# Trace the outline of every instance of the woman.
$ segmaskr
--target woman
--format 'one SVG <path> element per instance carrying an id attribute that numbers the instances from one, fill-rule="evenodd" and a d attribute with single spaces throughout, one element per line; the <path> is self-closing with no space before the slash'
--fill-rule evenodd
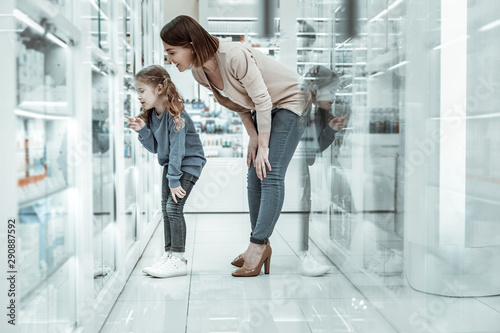
<path id="1" fill-rule="evenodd" d="M 238 113 L 250 138 L 247 157 L 248 175 L 248 195 L 251 225 L 250 243 L 246 251 L 235 259 L 232 264 L 241 268 L 235 271 L 232 276 L 255 276 L 259 274 L 263 264 L 265 264 L 265 273 L 268 274 L 272 250 L 269 244 L 269 238 L 280 215 L 284 199 L 284 181 L 285 173 L 304 130 L 303 120 L 301 116 L 309 102 L 309 97 L 299 86 L 297 73 L 258 51 L 240 43 L 220 43 L 216 37 L 210 35 L 202 26 L 189 16 L 178 16 L 163 27 L 160 34 L 167 54 L 168 62 L 175 65 L 182 72 L 191 67 L 194 78 L 203 86 L 211 90 L 219 103 L 229 109 Z"/>

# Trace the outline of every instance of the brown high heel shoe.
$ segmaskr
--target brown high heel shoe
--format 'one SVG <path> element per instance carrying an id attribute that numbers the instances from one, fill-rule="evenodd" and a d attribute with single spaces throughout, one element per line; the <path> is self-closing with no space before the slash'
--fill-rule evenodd
<path id="1" fill-rule="evenodd" d="M 272 254 L 272 250 L 270 246 L 266 246 L 263 253 L 261 258 L 257 266 L 253 268 L 247 268 L 243 267 L 239 269 L 232 273 L 232 276 L 239 277 L 250 277 L 259 275 L 261 271 L 262 265 L 264 265 L 265 270 L 265 274 L 269 274 L 270 270 L 270 259 Z"/>
<path id="2" fill-rule="evenodd" d="M 244 261 L 243 254 L 239 254 L 231 263 L 232 265 L 238 267 L 243 267 L 244 263 Z M 270 242 L 268 240 L 266 244 L 268 246 L 270 246 Z"/>

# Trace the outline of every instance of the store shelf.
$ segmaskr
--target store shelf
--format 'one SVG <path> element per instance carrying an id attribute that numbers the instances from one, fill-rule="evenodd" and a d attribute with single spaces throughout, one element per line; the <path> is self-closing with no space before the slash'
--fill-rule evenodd
<path id="1" fill-rule="evenodd" d="M 321 22 L 326 21 L 338 21 L 338 19 L 330 18 L 326 18 L 312 17 L 301 17 L 296 19 L 299 21 L 317 21 Z"/>
<path id="2" fill-rule="evenodd" d="M 337 48 L 319 47 L 297 47 L 296 49 L 299 51 L 335 51 L 336 49 Z"/>
<path id="3" fill-rule="evenodd" d="M 45 31 L 45 26 L 49 26 L 54 27 L 54 31 L 50 31 L 67 43 L 70 42 L 74 44 L 79 42 L 81 39 L 81 35 L 80 31 L 73 23 L 70 17 L 67 17 L 65 13 L 61 11 L 59 7 L 46 0 L 23 0 L 17 2 L 16 7 L 19 10 L 35 23 L 41 26 L 38 22 L 44 21 L 44 27 L 42 27 Z"/>
<path id="4" fill-rule="evenodd" d="M 49 191 L 45 192 L 42 194 L 37 194 L 36 196 L 30 197 L 24 200 L 19 201 L 19 208 L 21 208 L 32 205 L 39 201 L 47 198 L 60 193 L 69 189 L 70 187 L 66 185 L 67 186 L 62 186 Z M 29 191 L 32 192 L 32 190 Z"/>
<path id="5" fill-rule="evenodd" d="M 259 18 L 243 17 L 208 17 L 207 20 L 210 21 L 257 21 L 258 19 Z"/>
<path id="6" fill-rule="evenodd" d="M 314 36 L 312 37 L 321 36 L 339 36 L 344 35 L 340 33 L 336 33 L 316 32 L 297 32 L 297 36 Z"/>
<path id="7" fill-rule="evenodd" d="M 251 36 L 255 36 L 259 35 L 257 33 L 253 33 L 237 32 L 210 32 L 210 34 L 215 35 L 223 35 L 240 36 L 248 35 Z"/>
<path id="8" fill-rule="evenodd" d="M 38 109 L 36 111 L 18 108 L 14 110 L 15 114 L 21 117 L 28 118 L 38 118 L 48 120 L 67 120 L 71 117 L 67 114 L 54 114 L 46 113 L 43 111 Z"/>
<path id="9" fill-rule="evenodd" d="M 327 62 L 297 62 L 297 65 L 303 66 L 304 65 L 317 65 L 328 66 L 331 64 Z"/>

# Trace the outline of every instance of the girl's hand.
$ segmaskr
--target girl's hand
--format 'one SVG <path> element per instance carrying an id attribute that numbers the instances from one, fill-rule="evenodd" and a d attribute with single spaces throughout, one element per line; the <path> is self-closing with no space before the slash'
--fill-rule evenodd
<path id="1" fill-rule="evenodd" d="M 186 191 L 181 187 L 183 186 L 181 186 L 174 188 L 170 188 L 172 197 L 175 203 L 177 203 L 177 197 L 181 199 L 185 197 L 186 193 Z"/>
<path id="2" fill-rule="evenodd" d="M 140 118 L 136 118 L 128 116 L 125 115 L 125 116 L 129 121 L 130 123 L 129 128 L 133 129 L 134 131 L 138 131 L 142 129 L 145 125 L 145 122 Z"/>
<path id="3" fill-rule="evenodd" d="M 250 139 L 248 147 L 247 158 L 247 167 L 250 169 L 252 161 L 255 165 L 255 159 L 257 154 L 258 142 L 258 137 L 256 136 L 250 136 Z"/>
<path id="4" fill-rule="evenodd" d="M 254 161 L 254 163 L 256 170 L 257 176 L 262 182 L 263 178 L 267 177 L 266 170 L 266 165 L 268 168 L 270 172 L 272 169 L 268 159 L 269 153 L 269 148 L 267 147 L 261 147 L 263 146 L 259 147 L 257 151 L 257 155 Z"/>
<path id="5" fill-rule="evenodd" d="M 333 130 L 338 131 L 342 130 L 343 129 L 343 125 L 344 121 L 350 116 L 343 116 L 345 117 L 337 118 L 333 118 L 329 123 L 329 125 Z"/>

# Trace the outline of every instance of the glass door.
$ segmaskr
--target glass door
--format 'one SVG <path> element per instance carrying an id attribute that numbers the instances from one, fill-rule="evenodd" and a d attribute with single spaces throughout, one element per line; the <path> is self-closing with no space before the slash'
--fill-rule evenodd
<path id="1" fill-rule="evenodd" d="M 27 5 L 14 9 L 16 24 L 17 79 L 15 83 L 16 103 L 16 164 L 19 218 L 18 231 L 18 275 L 23 278 L 18 279 L 20 309 L 18 326 L 27 331 L 71 331 L 76 325 L 75 263 L 74 204 L 76 197 L 74 175 L 75 164 L 71 157 L 74 146 L 72 132 L 74 121 L 72 94 L 71 47 L 67 44 L 65 36 L 48 32 L 52 23 L 41 20 L 41 9 L 34 7 L 27 11 Z"/>
<path id="2" fill-rule="evenodd" d="M 110 86 L 112 73 L 106 65 L 94 58 L 92 66 L 92 140 L 93 182 L 93 199 L 94 261 L 94 291 L 97 296 L 115 270 L 115 202 L 114 179 L 114 166 L 112 134 L 113 119 L 110 113 L 109 105 L 111 100 Z"/>
<path id="3" fill-rule="evenodd" d="M 125 211 L 122 213 L 125 217 L 125 246 L 128 250 L 136 240 L 137 207 L 136 198 L 136 184 L 135 147 L 134 141 L 136 141 L 134 130 L 127 128 L 128 123 L 124 117 L 124 133 L 123 133 L 124 147 L 123 155 L 124 161 L 124 194 L 125 198 L 124 207 Z M 119 46 L 120 53 L 124 56 L 121 64 L 124 72 L 123 89 L 121 94 L 123 97 L 123 115 L 132 116 L 136 114 L 135 103 L 132 102 L 135 97 L 135 88 L 133 76 L 133 54 L 131 46 L 132 28 L 132 10 L 128 1 L 123 1 L 121 12 L 122 25 L 119 32 L 122 42 Z"/>

